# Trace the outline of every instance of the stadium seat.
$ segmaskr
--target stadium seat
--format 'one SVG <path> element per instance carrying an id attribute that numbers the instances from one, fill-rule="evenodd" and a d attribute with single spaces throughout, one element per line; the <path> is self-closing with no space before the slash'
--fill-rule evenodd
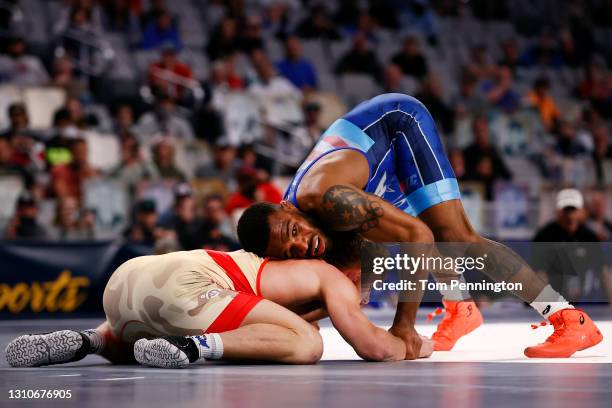
<path id="1" fill-rule="evenodd" d="M 344 74 L 340 76 L 340 91 L 344 100 L 349 106 L 353 106 L 382 92 L 380 87 L 371 76 L 362 74 Z"/>
<path id="2" fill-rule="evenodd" d="M 64 90 L 60 88 L 48 87 L 31 87 L 23 90 L 23 100 L 29 113 L 30 121 L 30 126 L 34 129 L 46 129 L 52 126 L 53 116 L 56 111 L 64 105 L 66 98 L 66 94 Z"/>

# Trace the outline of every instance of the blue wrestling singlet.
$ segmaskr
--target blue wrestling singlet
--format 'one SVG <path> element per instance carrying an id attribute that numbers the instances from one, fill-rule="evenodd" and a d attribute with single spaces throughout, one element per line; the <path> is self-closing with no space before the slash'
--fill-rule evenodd
<path id="1" fill-rule="evenodd" d="M 367 184 L 363 190 L 381 197 L 398 208 L 414 216 L 431 207 L 442 202 L 461 198 L 456 179 L 435 127 L 434 121 L 424 105 L 416 99 L 407 95 L 394 93 L 380 95 L 361 103 L 343 117 L 337 120 L 324 132 L 307 158 L 298 169 L 285 194 L 285 199 L 300 208 L 295 197 L 301 180 L 314 163 L 327 154 L 342 149 L 351 149 L 362 153 L 367 159 L 370 169 L 370 176 Z"/>

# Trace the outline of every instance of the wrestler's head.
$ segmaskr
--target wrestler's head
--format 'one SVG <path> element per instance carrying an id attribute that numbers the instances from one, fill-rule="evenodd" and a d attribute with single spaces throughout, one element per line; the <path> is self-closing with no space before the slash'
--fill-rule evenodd
<path id="1" fill-rule="evenodd" d="M 239 239 L 244 249 L 260 256 L 265 256 L 282 259 L 295 258 L 322 258 L 331 247 L 331 241 L 311 217 L 299 210 L 289 202 L 284 201 L 280 204 L 262 203 L 254 204 L 247 208 L 238 222 L 237 230 Z"/>

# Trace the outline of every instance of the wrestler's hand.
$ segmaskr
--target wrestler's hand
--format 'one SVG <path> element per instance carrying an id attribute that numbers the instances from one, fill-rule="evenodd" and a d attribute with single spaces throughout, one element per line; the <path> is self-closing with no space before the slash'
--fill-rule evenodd
<path id="1" fill-rule="evenodd" d="M 410 360 L 429 357 L 433 352 L 433 342 L 427 337 L 419 335 L 413 327 L 390 327 L 389 332 L 395 336 L 403 340 L 406 346 L 406 354 L 405 359 Z"/>

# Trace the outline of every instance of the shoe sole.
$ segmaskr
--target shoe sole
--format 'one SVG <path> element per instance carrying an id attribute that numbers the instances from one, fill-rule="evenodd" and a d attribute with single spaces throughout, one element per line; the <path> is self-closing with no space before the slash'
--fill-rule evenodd
<path id="1" fill-rule="evenodd" d="M 180 349 L 165 339 L 159 338 L 154 340 L 142 339 L 135 342 L 134 347 L 134 356 L 138 363 L 151 367 L 164 368 L 183 368 L 190 364 L 188 356 Z"/>
<path id="2" fill-rule="evenodd" d="M 572 351 L 568 354 L 566 353 L 562 355 L 556 354 L 556 355 L 539 352 L 535 352 L 529 351 L 529 347 L 524 350 L 525 357 L 526 356 L 529 358 L 568 358 L 578 351 L 582 351 L 595 346 L 603 341 L 603 336 L 599 335 L 596 339 L 592 339 L 592 342 L 586 346 Z"/>
<path id="3" fill-rule="evenodd" d="M 10 342 L 5 349 L 6 360 L 11 367 L 34 367 L 61 363 L 69 361 L 74 358 L 77 353 L 83 345 L 83 340 L 79 332 L 68 330 L 64 330 L 46 334 L 23 335 Z"/>

